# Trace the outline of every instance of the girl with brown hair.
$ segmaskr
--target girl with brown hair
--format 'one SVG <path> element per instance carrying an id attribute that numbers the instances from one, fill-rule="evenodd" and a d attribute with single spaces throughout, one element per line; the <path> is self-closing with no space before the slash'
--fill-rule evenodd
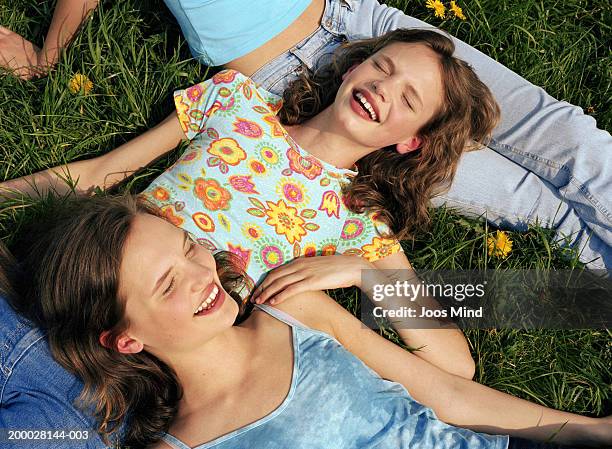
<path id="1" fill-rule="evenodd" d="M 302 294 L 276 307 L 258 304 L 252 312 L 242 309 L 241 295 L 250 287 L 231 257 L 214 255 L 186 232 L 155 215 L 149 205 L 132 197 L 78 198 L 51 212 L 49 220 L 40 221 L 26 234 L 17 251 L 22 277 L 16 288 L 24 300 L 20 310 L 47 331 L 51 350 L 62 366 L 85 381 L 80 406 L 95 413 L 100 435 L 109 438 L 124 419 L 128 419 L 125 445 L 176 449 L 199 448 L 348 447 L 507 448 L 507 436 L 487 435 L 447 425 L 443 421 L 477 431 L 571 444 L 610 445 L 612 438 L 610 418 L 595 419 L 549 409 L 499 392 L 437 368 L 374 333 L 320 291 Z M 512 447 L 525 447 L 521 441 L 512 441 Z"/>
<path id="2" fill-rule="evenodd" d="M 244 270 L 261 286 L 257 292 L 280 301 L 300 291 L 361 284 L 360 274 L 362 269 L 406 269 L 404 276 L 413 281 L 415 276 L 395 237 L 405 237 L 427 221 L 426 207 L 432 193 L 447 187 L 463 149 L 485 139 L 498 118 L 498 109 L 490 93 L 465 63 L 452 56 L 453 43 L 442 34 L 427 30 L 396 30 L 383 37 L 347 44 L 328 68 L 311 77 L 306 75 L 285 93 L 285 104 L 237 71 L 220 72 L 208 81 L 175 93 L 176 110 L 163 123 L 110 153 L 94 159 L 68 164 L 68 171 L 54 168 L 1 186 L 27 193 L 71 191 L 63 177 L 74 178 L 77 191 L 87 192 L 96 186 L 109 187 L 173 148 L 186 136 L 190 143 L 180 159 L 143 192 L 168 220 L 190 232 L 211 249 L 227 249 L 242 257 Z M 403 340 L 427 360 L 455 374 L 472 377 L 474 368 L 464 337 L 457 328 L 440 329 L 437 323 L 417 321 L 394 323 Z M 277 271 L 262 282 L 265 273 L 277 267 Z M 333 255 L 325 258 L 302 258 L 318 254 Z M 393 307 L 394 296 L 381 306 Z M 428 298 L 420 299 L 426 305 L 434 302 Z M 295 257 L 300 261 L 282 265 Z"/>

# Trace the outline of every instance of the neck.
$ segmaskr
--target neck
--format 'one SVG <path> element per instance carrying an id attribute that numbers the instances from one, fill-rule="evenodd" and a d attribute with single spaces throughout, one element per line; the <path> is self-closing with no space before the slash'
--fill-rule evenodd
<path id="1" fill-rule="evenodd" d="M 334 106 L 330 106 L 315 116 L 300 124 L 288 127 L 286 127 L 288 133 L 296 142 L 310 154 L 321 160 L 339 168 L 351 169 L 359 159 L 377 149 L 361 145 L 338 133 L 333 128 L 331 117 L 331 108 Z"/>
<path id="2" fill-rule="evenodd" d="M 197 409 L 203 398 L 212 397 L 225 394 L 224 392 L 233 391 L 235 387 L 243 382 L 248 373 L 248 368 L 253 357 L 255 348 L 252 343 L 255 339 L 255 329 L 249 326 L 233 326 L 222 334 L 198 348 L 188 353 L 175 354 L 167 362 L 175 371 L 183 389 L 183 398 L 181 399 L 180 410 L 181 415 L 188 414 Z"/>

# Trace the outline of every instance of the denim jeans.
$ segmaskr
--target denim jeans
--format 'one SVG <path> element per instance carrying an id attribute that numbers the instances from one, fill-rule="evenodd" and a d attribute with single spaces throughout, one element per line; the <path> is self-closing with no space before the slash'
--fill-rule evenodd
<path id="1" fill-rule="evenodd" d="M 502 110 L 502 120 L 495 130 L 488 148 L 463 154 L 450 190 L 432 201 L 437 206 L 444 204 L 468 216 L 481 216 L 496 225 L 516 230 L 526 230 L 531 223 L 554 228 L 562 246 L 570 245 L 578 250 L 580 259 L 591 268 L 612 267 L 612 135 L 597 128 L 595 120 L 567 102 L 558 101 L 502 65 L 454 37 L 457 56 L 469 63 L 492 91 Z M 313 69 L 329 60 L 329 56 L 342 41 L 377 36 L 396 28 L 433 28 L 427 24 L 374 0 L 327 0 L 320 28 L 307 38 L 257 71 L 252 78 L 268 90 L 280 95 L 300 69 Z"/>

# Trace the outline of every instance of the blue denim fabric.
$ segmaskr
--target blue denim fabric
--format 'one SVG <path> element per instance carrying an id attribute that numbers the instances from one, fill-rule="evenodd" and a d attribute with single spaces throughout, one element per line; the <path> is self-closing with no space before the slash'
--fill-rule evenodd
<path id="1" fill-rule="evenodd" d="M 434 199 L 434 206 L 444 204 L 470 216 L 484 216 L 490 223 L 517 230 L 525 230 L 531 223 L 554 228 L 560 241 L 577 249 L 581 260 L 591 268 L 612 267 L 612 138 L 608 132 L 596 128 L 596 121 L 577 107 L 555 99 L 507 68 L 460 40 L 453 38 L 457 56 L 469 62 L 494 94 L 502 109 L 502 121 L 495 130 L 489 148 L 464 154 L 449 192 Z M 376 0 L 326 0 L 326 9 L 319 29 L 309 37 L 256 72 L 252 78 L 269 91 L 280 94 L 303 67 L 312 69 L 329 60 L 328 56 L 342 41 L 377 36 L 396 28 L 432 28 L 432 26 L 406 15 L 394 8 L 379 4 Z"/>
<path id="2" fill-rule="evenodd" d="M 7 449 L 53 449 L 74 448 L 101 449 L 106 447 L 94 431 L 94 422 L 71 405 L 83 389 L 81 382 L 55 362 L 51 356 L 47 342 L 42 332 L 34 327 L 24 318 L 16 314 L 4 299 L 0 296 L 0 447 Z M 86 440 L 74 440 L 57 438 L 49 440 L 8 440 L 7 430 L 16 430 L 72 430 L 88 431 L 90 437 Z"/>
<path id="3" fill-rule="evenodd" d="M 412 448 L 433 449 L 507 449 L 508 436 L 484 434 L 446 424 L 437 419 L 433 411 L 415 401 L 402 385 L 383 379 L 328 334 L 308 328 L 287 314 L 270 306 L 264 305 L 257 307 L 293 328 L 293 372 L 290 390 L 282 404 L 271 413 L 254 422 L 204 444 L 199 445 L 194 449 L 285 449 L 365 449 L 384 448 L 405 449 Z M 164 441 L 176 449 L 191 449 L 175 437 L 165 434 Z"/>

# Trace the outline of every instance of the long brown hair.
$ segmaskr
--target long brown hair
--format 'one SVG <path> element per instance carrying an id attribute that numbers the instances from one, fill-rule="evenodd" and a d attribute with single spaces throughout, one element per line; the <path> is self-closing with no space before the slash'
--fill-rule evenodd
<path id="1" fill-rule="evenodd" d="M 177 411 L 182 389 L 175 372 L 166 364 L 146 351 L 135 354 L 123 354 L 100 345 L 99 338 L 103 331 L 109 331 L 108 346 L 113 349 L 116 340 L 129 324 L 125 317 L 125 300 L 119 296 L 119 272 L 123 249 L 133 220 L 139 213 L 155 214 L 156 210 L 140 198 L 125 196 L 82 198 L 62 201 L 47 211 L 44 220 L 39 220 L 27 230 L 15 250 L 22 274 L 17 289 L 24 300 L 18 309 L 46 331 L 53 356 L 62 366 L 82 379 L 85 386 L 79 398 L 81 408 L 93 413 L 98 423 L 97 430 L 107 443 L 126 419 L 128 423 L 124 443 L 136 447 L 143 447 L 156 441 L 168 428 Z M 240 290 L 251 287 L 230 252 L 215 254 L 221 283 L 244 310 L 244 302 L 239 295 Z"/>
<path id="2" fill-rule="evenodd" d="M 346 43 L 337 50 L 330 64 L 313 73 L 306 71 L 285 91 L 283 107 L 279 113 L 280 121 L 287 125 L 298 124 L 317 114 L 333 103 L 337 91 L 342 81 L 342 76 L 352 66 L 360 63 L 389 44 L 396 42 L 419 43 L 428 46 L 437 54 L 440 63 L 443 89 L 443 106 L 420 130 L 419 135 L 424 141 L 418 150 L 405 154 L 399 154 L 393 146 L 368 154 L 357 162 L 358 173 L 345 188 L 344 192 L 348 199 L 347 204 L 354 212 L 372 211 L 377 212 L 380 218 L 389 225 L 395 238 L 402 239 L 411 237 L 415 231 L 425 228 L 430 222 L 428 207 L 431 198 L 449 188 L 462 152 L 485 143 L 499 118 L 499 108 L 492 94 L 467 63 L 453 56 L 455 48 L 451 40 L 439 32 L 419 29 L 397 29 L 380 37 Z"/>

